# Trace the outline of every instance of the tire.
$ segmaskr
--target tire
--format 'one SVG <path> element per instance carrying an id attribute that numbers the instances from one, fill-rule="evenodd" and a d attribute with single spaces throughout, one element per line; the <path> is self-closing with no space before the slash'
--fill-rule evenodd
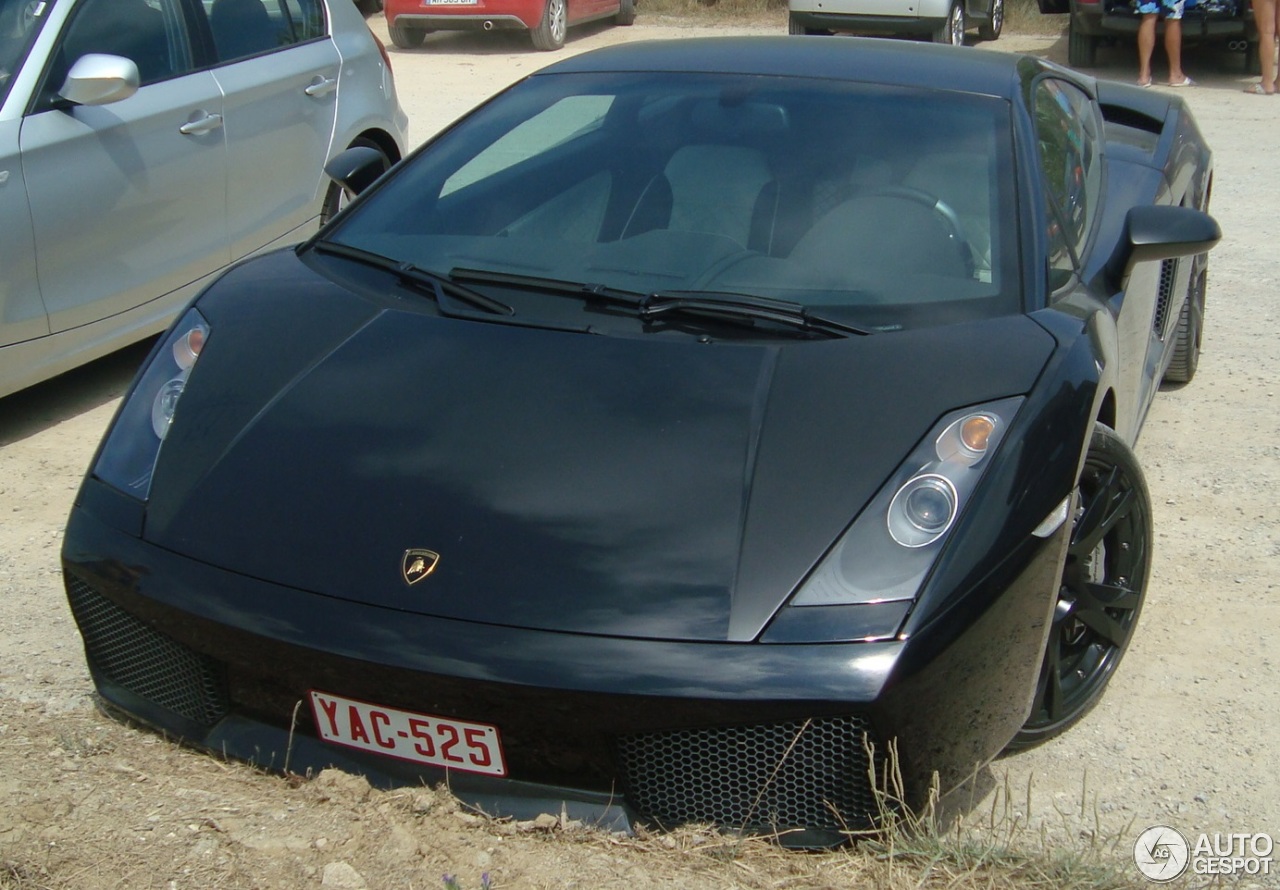
<path id="1" fill-rule="evenodd" d="M 567 13 L 566 0 L 546 0 L 543 16 L 537 27 L 530 31 L 533 46 L 539 51 L 553 51 L 563 48 L 567 31 Z"/>
<path id="2" fill-rule="evenodd" d="M 1201 255 L 1195 259 L 1187 295 L 1181 310 L 1176 330 L 1172 357 L 1163 377 L 1164 382 L 1178 384 L 1188 384 L 1195 375 L 1200 357 L 1207 282 L 1207 256 Z"/>
<path id="3" fill-rule="evenodd" d="M 322 206 L 320 216 L 320 226 L 324 225 L 349 203 L 349 198 L 345 191 L 335 182 L 330 182 Z M 372 140 L 365 137 L 357 137 L 347 148 L 362 147 L 373 148 L 383 155 L 387 168 L 392 163 L 380 146 Z"/>
<path id="4" fill-rule="evenodd" d="M 817 28 L 811 28 L 804 26 L 796 16 L 792 15 L 788 19 L 788 32 L 790 35 L 803 36 L 830 36 L 834 33 L 829 30 Z"/>
<path id="5" fill-rule="evenodd" d="M 1151 561 L 1152 537 L 1151 503 L 1143 474 L 1132 452 L 1115 432 L 1099 423 L 1093 434 L 1077 489 L 1077 503 L 1061 583 L 1030 716 L 1006 751 L 1027 750 L 1059 735 L 1079 721 L 1097 704 L 1127 647 L 1141 610 Z"/>
<path id="6" fill-rule="evenodd" d="M 426 29 L 409 25 L 402 25 L 390 24 L 389 29 L 389 36 L 396 47 L 402 49 L 411 49 L 420 47 L 424 42 L 426 35 Z"/>
<path id="7" fill-rule="evenodd" d="M 954 0 L 947 17 L 934 31 L 932 35 L 932 42 L 957 46 L 963 45 L 966 24 L 963 4 L 963 0 Z"/>
<path id="8" fill-rule="evenodd" d="M 989 14 L 979 26 L 979 37 L 985 41 L 992 41 L 998 39 L 1003 28 L 1005 13 L 1005 0 L 991 0 L 991 8 Z"/>
<path id="9" fill-rule="evenodd" d="M 636 15 L 636 0 L 620 0 L 619 10 L 615 17 L 615 24 L 621 26 L 630 26 L 635 23 Z"/>
<path id="10" fill-rule="evenodd" d="M 1250 41 L 1246 45 L 1243 62 L 1245 74 L 1257 76 L 1261 74 L 1261 60 L 1259 43 L 1256 41 Z"/>
<path id="11" fill-rule="evenodd" d="M 1071 66 L 1078 67 L 1091 67 L 1095 65 L 1098 38 L 1092 35 L 1081 33 L 1077 27 L 1073 18 L 1069 26 L 1068 41 L 1068 61 Z"/>

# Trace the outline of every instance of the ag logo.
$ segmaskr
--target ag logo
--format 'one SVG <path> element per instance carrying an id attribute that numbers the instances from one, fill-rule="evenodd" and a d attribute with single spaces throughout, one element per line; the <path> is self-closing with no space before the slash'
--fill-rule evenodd
<path id="1" fill-rule="evenodd" d="M 438 553 L 424 549 L 407 549 L 404 554 L 401 565 L 402 575 L 405 582 L 411 586 L 422 580 L 431 574 L 438 564 L 440 557 Z"/>
<path id="2" fill-rule="evenodd" d="M 1134 850 L 1134 861 L 1141 873 L 1150 880 L 1157 882 L 1165 882 L 1170 881 L 1182 875 L 1187 867 L 1190 856 L 1190 851 L 1188 843 L 1182 834 L 1175 829 L 1164 826 L 1154 826 L 1142 832 L 1135 843 Z"/>

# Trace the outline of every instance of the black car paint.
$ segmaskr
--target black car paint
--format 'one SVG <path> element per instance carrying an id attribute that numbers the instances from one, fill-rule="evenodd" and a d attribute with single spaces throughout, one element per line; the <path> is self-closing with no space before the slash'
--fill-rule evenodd
<path id="1" fill-rule="evenodd" d="M 386 465 L 373 474 L 361 461 L 370 426 L 390 431 L 401 416 L 421 425 L 450 415 L 425 375 L 454 369 L 457 405 L 513 398 L 486 369 L 485 339 L 467 335 L 477 325 L 517 350 L 543 387 L 565 370 L 558 344 L 589 335 L 517 331 L 441 317 L 417 294 L 388 284 L 387 275 L 284 252 L 236 267 L 198 301 L 214 332 L 194 374 L 220 384 L 190 386 L 155 471 L 152 502 L 145 507 L 90 476 L 81 490 L 65 536 L 64 570 L 151 629 L 224 666 L 232 711 L 213 725 L 183 719 L 115 683 L 90 650 L 89 663 L 104 698 L 144 721 L 216 751 L 294 772 L 338 762 L 387 784 L 442 779 L 445 773 L 316 743 L 303 704 L 309 688 L 333 688 L 358 699 L 502 726 L 513 780 L 449 776 L 453 790 L 493 811 L 529 816 L 562 799 L 579 802 L 577 812 L 606 816 L 619 800 L 613 738 L 631 732 L 856 713 L 865 714 L 879 743 L 896 736 L 909 801 L 923 801 L 934 771 L 952 789 L 1005 746 L 1027 715 L 1070 523 L 1043 540 L 1029 534 L 1071 491 L 1095 420 L 1135 436 L 1155 385 L 1123 362 L 1151 371 L 1152 309 L 1120 291 L 1127 223 L 1112 216 L 1099 224 L 1086 264 L 1072 286 L 1049 295 L 1033 250 L 1023 258 L 1028 317 L 819 343 L 691 344 L 670 349 L 679 379 L 701 379 L 707 369 L 686 350 L 714 350 L 736 381 L 737 409 L 722 415 L 705 455 L 735 455 L 711 498 L 721 506 L 721 536 L 736 532 L 746 544 L 737 563 L 720 562 L 737 584 L 729 603 L 707 583 L 693 598 L 719 611 L 708 621 L 681 614 L 674 624 L 638 597 L 623 612 L 568 616 L 565 602 L 529 602 L 515 618 L 484 599 L 417 603 L 395 575 L 400 548 L 433 545 L 443 530 L 413 521 L 429 490 Z M 785 599 L 910 447 L 950 408 L 1019 393 L 1027 395 L 1009 438 L 960 523 L 908 615 L 844 613 L 850 631 L 887 625 L 899 631 L 877 641 L 807 644 L 771 630 L 786 613 Z M 1208 193 L 1208 154 L 1175 101 L 1099 85 L 1099 98 L 1182 145 L 1181 152 L 1118 150 L 1106 188 L 1107 201 L 1202 205 Z M 689 53 L 679 45 L 615 51 L 609 69 L 676 63 L 696 70 L 818 73 L 833 65 L 846 77 L 874 79 L 881 50 L 849 55 L 820 40 L 802 62 L 770 43 L 726 41 Z M 1094 82 L 1036 60 L 981 59 L 965 66 L 975 89 L 1020 99 L 1039 76 L 1061 77 L 1093 92 Z M 1024 244 L 1041 245 L 1032 132 L 1024 112 L 1015 121 Z M 636 386 L 624 395 L 650 423 L 678 425 L 699 415 L 690 397 L 673 388 Z M 443 365 L 395 351 L 404 338 L 442 342 L 441 330 L 480 350 Z M 918 65 L 895 68 L 895 78 L 918 84 L 950 82 L 950 56 L 903 47 Z M 651 484 L 671 454 L 650 442 L 641 461 L 615 463 L 601 478 Z M 246 515 L 234 485 L 246 471 L 272 496 L 275 513 Z M 297 453 L 292 430 L 323 415 L 326 451 Z M 263 562 L 250 544 L 276 526 L 297 530 Z M 889 370 L 921 396 L 909 403 L 887 399 L 877 383 Z M 370 549 L 384 538 L 385 563 L 364 552 L 343 565 L 354 527 Z M 388 360 L 396 388 L 358 382 L 361 370 Z M 473 476 L 520 455 L 515 448 L 481 452 Z M 318 482 L 335 480 L 349 512 L 333 515 Z M 553 554 L 563 541 L 535 537 L 515 555 Z M 651 567 L 660 575 L 680 568 L 670 553 L 654 548 Z M 811 374 L 837 381 L 838 389 L 806 393 Z M 443 543 L 442 580 L 461 585 L 469 579 L 449 574 L 450 551 Z M 589 56 L 555 65 L 556 71 L 592 70 Z M 904 342 L 935 358 L 927 363 L 902 359 Z M 588 411 L 576 388 L 564 410 Z M 353 388 L 340 399 L 316 382 Z M 624 345 L 627 369 L 646 362 Z M 208 515 L 192 514 L 193 494 Z"/>

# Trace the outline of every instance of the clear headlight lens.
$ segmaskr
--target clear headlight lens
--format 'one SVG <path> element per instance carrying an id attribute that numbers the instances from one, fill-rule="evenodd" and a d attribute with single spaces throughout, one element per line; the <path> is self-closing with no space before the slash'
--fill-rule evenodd
<path id="1" fill-rule="evenodd" d="M 137 385 L 115 421 L 93 469 L 95 476 L 126 493 L 143 500 L 148 497 L 152 473 L 162 444 L 168 432 L 191 370 L 196 363 L 208 337 L 209 325 L 196 309 L 190 309 L 170 332 L 143 372 Z"/>
<path id="2" fill-rule="evenodd" d="M 843 605 L 913 599 L 995 452 L 1022 402 L 1019 397 L 950 413 L 942 419 L 901 466 L 817 567 L 790 602 L 790 606 Z"/>

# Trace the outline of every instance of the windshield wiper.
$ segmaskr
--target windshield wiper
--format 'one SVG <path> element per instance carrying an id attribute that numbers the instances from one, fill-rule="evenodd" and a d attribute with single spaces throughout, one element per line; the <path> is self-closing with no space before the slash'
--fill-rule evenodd
<path id="1" fill-rule="evenodd" d="M 770 298 L 737 293 L 694 291 L 662 291 L 651 293 L 621 289 L 598 283 L 589 283 L 504 272 L 457 267 L 450 271 L 449 280 L 492 284 L 542 292 L 623 306 L 632 309 L 641 320 L 648 322 L 667 314 L 687 312 L 742 320 L 767 322 L 794 329 L 839 337 L 870 334 L 867 330 L 815 313 L 803 304 Z"/>
<path id="2" fill-rule="evenodd" d="M 543 292 L 623 305 L 638 308 L 646 298 L 646 293 L 619 289 L 597 283 L 587 283 L 496 271 L 458 267 L 450 270 L 449 279 L 456 282 L 485 283 Z"/>
<path id="3" fill-rule="evenodd" d="M 314 241 L 311 247 L 320 252 L 343 257 L 396 274 L 403 281 L 429 290 L 442 310 L 450 298 L 492 314 L 514 316 L 514 309 L 507 304 L 459 284 L 448 277 L 438 275 L 407 262 L 395 260 L 367 250 L 332 241 Z"/>
<path id="4" fill-rule="evenodd" d="M 692 291 L 664 291 L 651 294 L 643 300 L 638 308 L 639 318 L 650 321 L 672 312 L 688 312 L 751 320 L 758 320 L 832 336 L 869 335 L 869 331 L 813 312 L 803 304 L 770 298 L 736 293 Z"/>

